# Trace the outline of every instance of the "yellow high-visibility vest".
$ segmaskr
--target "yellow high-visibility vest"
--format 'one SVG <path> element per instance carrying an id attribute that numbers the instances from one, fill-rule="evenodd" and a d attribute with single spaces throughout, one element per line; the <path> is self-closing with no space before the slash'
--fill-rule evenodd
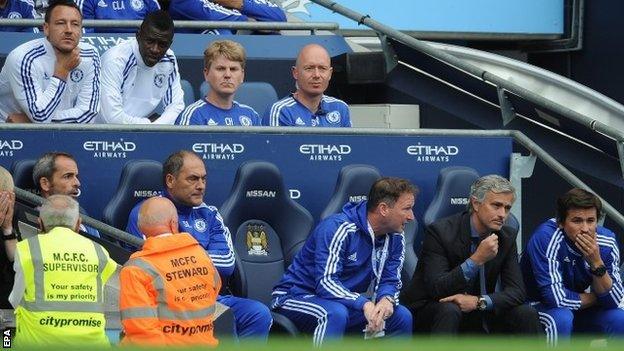
<path id="1" fill-rule="evenodd" d="M 15 310 L 16 318 L 16 332 L 15 341 L 16 345 L 87 345 L 100 347 L 109 345 L 105 332 L 104 300 L 104 285 L 116 269 L 116 264 L 109 256 L 106 250 L 98 244 L 87 239 L 67 228 L 56 227 L 48 233 L 32 237 L 17 244 L 19 263 L 24 273 L 25 287 L 24 296 Z"/>

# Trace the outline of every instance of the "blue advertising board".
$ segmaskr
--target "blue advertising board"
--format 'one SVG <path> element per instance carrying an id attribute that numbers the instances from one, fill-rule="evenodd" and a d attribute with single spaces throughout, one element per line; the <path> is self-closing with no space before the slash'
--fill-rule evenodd
<path id="1" fill-rule="evenodd" d="M 360 13 L 369 15 L 374 19 L 398 30 L 419 31 L 477 33 L 555 34 L 562 34 L 564 23 L 564 0 L 419 0 L 340 0 L 336 3 Z M 342 29 L 367 29 L 348 19 L 308 0 L 273 0 L 280 3 L 285 11 L 304 21 L 327 22 L 337 22 Z"/>
<path id="2" fill-rule="evenodd" d="M 193 150 L 204 159 L 208 172 L 206 203 L 220 206 L 229 195 L 237 169 L 244 162 L 250 160 L 264 160 L 276 164 L 281 171 L 290 196 L 306 208 L 317 219 L 332 195 L 340 168 L 350 164 L 369 164 L 377 167 L 383 175 L 408 178 L 422 190 L 415 206 L 415 214 L 419 220 L 434 194 L 439 169 L 449 166 L 458 165 L 474 167 L 480 174 L 496 173 L 507 176 L 509 172 L 509 161 L 512 150 L 512 139 L 505 137 L 468 137 L 361 134 L 280 134 L 258 131 L 254 133 L 244 132 L 235 127 L 229 132 L 213 132 L 206 128 L 200 129 L 182 128 L 177 132 L 154 131 L 100 130 L 89 128 L 89 130 L 0 130 L 0 165 L 10 170 L 15 160 L 36 159 L 46 151 L 68 151 L 77 159 L 81 183 L 80 203 L 93 218 L 100 218 L 104 207 L 112 197 L 118 184 L 122 168 L 127 161 L 135 159 L 153 159 L 161 162 L 171 153 L 180 149 Z M 144 189 L 149 193 L 161 189 Z"/>

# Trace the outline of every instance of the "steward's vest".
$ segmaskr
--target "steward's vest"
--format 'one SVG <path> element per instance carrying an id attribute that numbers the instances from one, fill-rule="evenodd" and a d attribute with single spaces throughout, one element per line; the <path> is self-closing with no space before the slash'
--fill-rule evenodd
<path id="1" fill-rule="evenodd" d="M 213 334 L 213 323 L 217 297 L 221 284 L 219 275 L 206 251 L 188 234 L 183 233 L 164 237 L 147 238 L 142 250 L 133 254 L 120 273 L 120 313 L 125 335 L 122 344 L 154 345 L 166 346 L 201 345 L 215 346 L 219 343 Z"/>
<path id="2" fill-rule="evenodd" d="M 98 244 L 87 239 L 67 228 L 55 227 L 49 233 L 38 235 L 22 241 L 17 244 L 19 263 L 24 274 L 25 292 L 15 311 L 16 319 L 16 332 L 15 341 L 16 345 L 55 345 L 108 346 L 109 342 L 105 334 L 105 323 L 103 293 L 104 285 L 116 269 L 116 264 L 109 256 L 106 250 Z"/>

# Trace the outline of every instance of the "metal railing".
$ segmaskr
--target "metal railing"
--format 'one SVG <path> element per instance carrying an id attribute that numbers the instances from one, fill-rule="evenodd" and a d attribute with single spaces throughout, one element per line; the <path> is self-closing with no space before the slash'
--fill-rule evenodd
<path id="1" fill-rule="evenodd" d="M 332 22 L 248 22 L 226 21 L 199 21 L 179 20 L 174 22 L 175 28 L 194 29 L 222 29 L 245 30 L 308 30 L 312 32 L 318 30 L 333 31 L 339 29 L 339 24 Z M 143 21 L 137 20 L 83 20 L 83 28 L 120 28 L 139 27 Z M 2 18 L 0 21 L 0 26 L 29 27 L 38 27 L 43 25 L 43 19 L 8 19 Z"/>
<path id="2" fill-rule="evenodd" d="M 610 137 L 616 141 L 620 158 L 620 165 L 624 174 L 624 131 L 616 129 L 596 119 L 577 112 L 563 105 L 544 98 L 538 94 L 506 79 L 478 67 L 410 36 L 372 19 L 370 15 L 365 15 L 352 10 L 333 1 L 325 0 L 311 0 L 311 1 L 332 11 L 342 15 L 372 29 L 383 36 L 394 39 L 412 48 L 428 55 L 444 63 L 457 69 L 462 70 L 482 80 L 493 84 L 507 91 L 572 120 L 590 129 Z"/>
<path id="3" fill-rule="evenodd" d="M 114 238 L 139 247 L 143 246 L 143 240 L 126 232 L 94 219 L 86 215 L 81 214 L 82 223 L 96 229 L 100 232 Z M 40 206 L 43 202 L 43 198 L 30 192 L 16 187 L 14 190 L 17 198 L 23 201 L 25 201 L 36 206 Z"/>

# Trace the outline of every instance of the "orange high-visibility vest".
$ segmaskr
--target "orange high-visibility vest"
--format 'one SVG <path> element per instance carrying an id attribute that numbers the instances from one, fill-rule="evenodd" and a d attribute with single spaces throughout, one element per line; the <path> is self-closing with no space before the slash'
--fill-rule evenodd
<path id="1" fill-rule="evenodd" d="M 192 236 L 186 233 L 147 238 L 141 251 L 133 253 L 122 269 L 120 275 L 120 307 L 121 319 L 125 336 L 121 344 L 162 345 L 206 345 L 215 346 L 219 343 L 213 335 L 213 323 L 217 296 L 221 286 L 219 275 L 207 253 Z"/>

